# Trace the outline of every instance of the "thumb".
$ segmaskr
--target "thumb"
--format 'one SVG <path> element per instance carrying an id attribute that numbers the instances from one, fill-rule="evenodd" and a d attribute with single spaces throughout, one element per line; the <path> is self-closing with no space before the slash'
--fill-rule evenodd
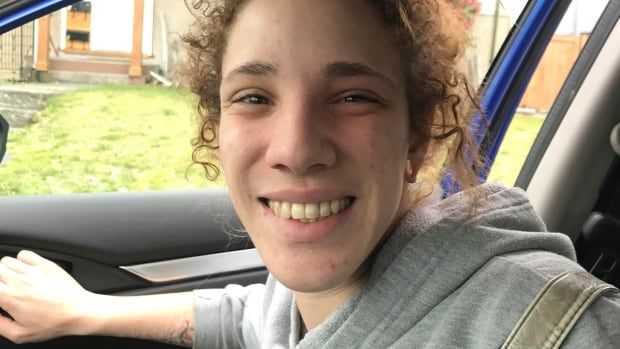
<path id="1" fill-rule="evenodd" d="M 17 259 L 26 264 L 31 265 L 48 265 L 54 263 L 49 260 L 43 257 L 32 251 L 26 250 L 21 250 L 17 255 Z"/>

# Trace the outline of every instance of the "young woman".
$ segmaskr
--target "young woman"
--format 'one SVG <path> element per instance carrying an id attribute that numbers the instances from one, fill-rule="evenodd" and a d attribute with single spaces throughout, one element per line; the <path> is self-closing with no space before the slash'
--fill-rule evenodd
<path id="1" fill-rule="evenodd" d="M 192 89 L 200 96 L 199 113 L 204 117 L 193 158 L 204 165 L 210 178 L 217 175 L 216 159 L 224 172 L 233 204 L 271 274 L 266 284 L 178 294 L 123 298 L 89 294 L 56 265 L 26 250 L 15 258 L 4 258 L 0 266 L 0 304 L 14 319 L 0 318 L 0 334 L 16 342 L 39 341 L 67 334 L 94 334 L 146 338 L 201 348 L 499 348 L 537 293 L 551 279 L 564 271 L 579 269 L 569 238 L 547 232 L 521 191 L 493 185 L 474 186 L 479 158 L 470 140 L 468 124 L 475 102 L 458 67 L 466 39 L 448 4 L 438 0 L 224 0 L 212 4 L 185 39 L 190 46 L 187 69 Z M 607 293 L 588 308 L 564 343 L 565 348 L 611 348 L 620 344 L 620 297 Z M 433 204 L 430 190 L 443 172 L 450 171 L 465 192 Z"/>

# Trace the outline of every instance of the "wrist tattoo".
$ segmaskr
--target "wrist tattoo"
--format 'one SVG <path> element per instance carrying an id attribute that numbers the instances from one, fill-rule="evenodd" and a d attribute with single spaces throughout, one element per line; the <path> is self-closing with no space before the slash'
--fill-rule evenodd
<path id="1" fill-rule="evenodd" d="M 191 326 L 189 320 L 185 320 L 185 323 L 183 327 L 180 331 L 173 330 L 168 338 L 167 342 L 171 344 L 187 347 L 192 347 L 194 340 L 195 330 L 194 326 Z"/>

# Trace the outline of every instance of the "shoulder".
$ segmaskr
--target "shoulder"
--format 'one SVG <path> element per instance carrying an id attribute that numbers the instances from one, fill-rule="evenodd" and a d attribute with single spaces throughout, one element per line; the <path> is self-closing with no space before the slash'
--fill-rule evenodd
<path id="1" fill-rule="evenodd" d="M 550 280 L 564 272 L 574 270 L 583 270 L 577 263 L 572 260 L 557 254 L 545 251 L 523 251 L 495 257 L 487 266 L 491 270 L 507 272 L 514 281 L 509 283 L 514 286 L 513 292 L 527 297 L 518 297 L 531 302 L 534 298 Z M 587 348 L 591 349 L 606 348 L 617 348 L 620 344 L 620 296 L 619 292 L 606 292 L 587 308 L 575 325 L 564 342 L 561 348 Z M 496 277 L 498 276 L 497 272 L 492 272 Z"/>
<path id="2" fill-rule="evenodd" d="M 602 296 L 590 306 L 586 312 L 581 317 L 566 339 L 562 348 L 568 349 L 577 348 L 587 348 L 591 349 L 606 348 L 618 348 L 620 345 L 620 293 L 616 292 L 610 292 Z"/>

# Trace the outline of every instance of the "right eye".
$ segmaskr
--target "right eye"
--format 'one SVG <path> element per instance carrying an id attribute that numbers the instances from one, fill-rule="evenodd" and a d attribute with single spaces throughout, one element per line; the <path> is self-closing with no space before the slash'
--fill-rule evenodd
<path id="1" fill-rule="evenodd" d="M 236 98 L 231 102 L 235 103 L 258 104 L 270 104 L 270 100 L 265 97 L 261 95 L 255 94 L 247 94 L 249 95 L 244 95 L 240 97 Z"/>

